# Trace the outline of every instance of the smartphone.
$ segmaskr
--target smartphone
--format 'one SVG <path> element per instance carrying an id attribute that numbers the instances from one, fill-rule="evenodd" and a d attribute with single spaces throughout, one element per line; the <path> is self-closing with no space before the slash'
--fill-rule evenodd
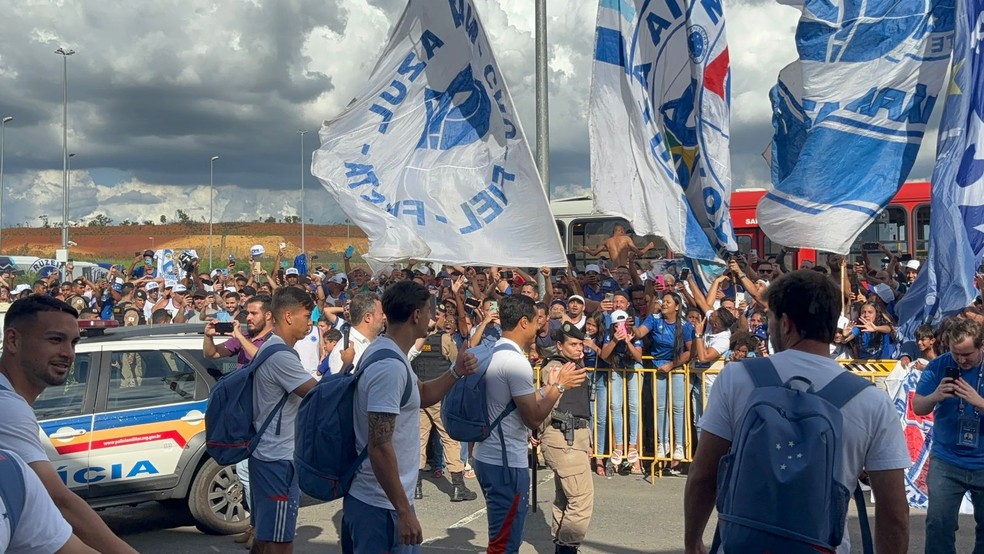
<path id="1" fill-rule="evenodd" d="M 465 300 L 465 306 L 473 310 L 480 308 L 481 303 L 478 299 L 474 298 L 469 298 Z"/>
<path id="2" fill-rule="evenodd" d="M 862 256 L 857 256 L 855 262 L 857 264 L 864 265 L 864 257 Z"/>
<path id="3" fill-rule="evenodd" d="M 234 328 L 234 324 L 231 322 L 216 322 L 214 326 L 217 333 L 225 335 L 226 334 L 231 334 Z"/>
<path id="4" fill-rule="evenodd" d="M 867 251 L 877 251 L 880 247 L 880 243 L 876 242 L 864 242 L 862 245 L 862 250 Z"/>
<path id="5" fill-rule="evenodd" d="M 278 244 L 280 250 L 282 250 L 286 249 L 287 244 L 284 242 L 280 242 L 279 245 Z"/>
<path id="6" fill-rule="evenodd" d="M 258 261 L 253 261 L 251 264 L 251 272 L 254 273 L 258 273 L 262 270 L 261 263 Z"/>
<path id="7" fill-rule="evenodd" d="M 331 263 L 329 267 L 332 272 L 337 272 L 337 264 L 333 263 Z"/>
<path id="8" fill-rule="evenodd" d="M 682 281 L 686 281 L 689 279 L 690 275 L 690 269 L 688 268 L 684 268 L 680 271 L 679 278 Z"/>
<path id="9" fill-rule="evenodd" d="M 607 302 L 612 302 L 614 299 L 614 294 L 612 293 L 606 293 L 604 299 Z"/>
<path id="10" fill-rule="evenodd" d="M 626 326 L 625 322 L 623 321 L 616 324 L 616 329 L 622 333 L 622 334 L 626 334 L 627 333 Z"/>
<path id="11" fill-rule="evenodd" d="M 351 258 L 354 254 L 354 250 L 355 250 L 353 245 L 349 245 L 346 249 L 344 255 L 345 258 Z"/>
<path id="12" fill-rule="evenodd" d="M 660 274 L 654 276 L 654 279 L 658 288 L 660 289 L 664 289 L 666 287 L 665 280 L 664 276 Z"/>
<path id="13" fill-rule="evenodd" d="M 945 373 L 945 377 L 955 379 L 959 379 L 961 376 L 961 372 L 959 367 L 955 365 L 951 365 L 946 368 Z"/>
<path id="14" fill-rule="evenodd" d="M 514 280 L 514 273 L 511 271 L 505 270 L 507 271 L 501 271 L 500 273 L 500 277 L 505 280 L 510 281 Z"/>
<path id="15" fill-rule="evenodd" d="M 452 280 L 449 278 L 444 278 L 442 281 L 441 286 L 446 288 L 450 288 L 452 285 Z"/>
<path id="16" fill-rule="evenodd" d="M 903 264 L 908 261 L 912 260 L 912 255 L 907 253 L 901 255 L 899 259 Z"/>
<path id="17" fill-rule="evenodd" d="M 229 254 L 228 256 L 228 260 L 231 262 L 235 262 L 236 260 L 236 258 L 234 254 Z"/>
<path id="18" fill-rule="evenodd" d="M 498 312 L 498 302 L 493 300 L 490 304 L 490 311 L 493 312 Z"/>

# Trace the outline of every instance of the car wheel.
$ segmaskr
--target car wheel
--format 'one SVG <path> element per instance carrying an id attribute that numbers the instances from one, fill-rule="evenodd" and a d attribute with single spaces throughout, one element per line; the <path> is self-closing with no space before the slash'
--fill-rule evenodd
<path id="1" fill-rule="evenodd" d="M 188 506 L 198 528 L 205 533 L 226 535 L 244 532 L 249 526 L 249 516 L 245 506 L 244 489 L 235 472 L 235 466 L 222 466 L 209 458 L 202 465 L 195 477 L 189 492 Z"/>

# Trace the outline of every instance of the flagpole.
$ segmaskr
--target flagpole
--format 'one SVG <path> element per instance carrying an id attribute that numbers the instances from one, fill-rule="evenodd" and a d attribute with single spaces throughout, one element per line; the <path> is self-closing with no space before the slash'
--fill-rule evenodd
<path id="1" fill-rule="evenodd" d="M 535 60 L 536 69 L 535 94 L 536 116 L 536 163 L 548 201 L 550 198 L 549 171 L 549 120 L 548 97 L 548 64 L 546 17 L 546 0 L 536 0 L 535 9 Z"/>

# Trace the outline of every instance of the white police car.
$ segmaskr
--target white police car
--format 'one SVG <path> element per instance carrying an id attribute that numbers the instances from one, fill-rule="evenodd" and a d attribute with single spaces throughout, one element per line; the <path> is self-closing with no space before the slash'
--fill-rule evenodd
<path id="1" fill-rule="evenodd" d="M 76 349 L 76 361 L 63 386 L 48 387 L 34 403 L 42 440 L 50 459 L 62 480 L 93 507 L 102 508 L 152 501 L 186 504 L 200 529 L 207 533 L 228 534 L 243 532 L 249 525 L 242 489 L 233 467 L 220 466 L 205 454 L 204 414 L 210 387 L 218 377 L 235 368 L 235 360 L 205 360 L 202 354 L 202 324 L 110 329 L 83 329 L 84 337 Z M 104 326 L 107 322 L 80 322 L 80 326 Z"/>

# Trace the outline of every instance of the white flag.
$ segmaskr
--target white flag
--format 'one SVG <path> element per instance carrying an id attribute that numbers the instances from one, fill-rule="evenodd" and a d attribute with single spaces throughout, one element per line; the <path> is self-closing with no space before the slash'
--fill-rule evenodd
<path id="1" fill-rule="evenodd" d="M 590 107 L 591 178 L 596 210 L 625 217 L 639 234 L 658 233 L 672 250 L 695 259 L 716 260 L 722 250 L 737 250 L 730 215 L 731 180 L 729 134 L 730 106 L 730 67 L 723 8 L 718 0 L 668 0 L 654 3 L 647 0 L 601 0 L 598 10 Z"/>
<path id="2" fill-rule="evenodd" d="M 367 233 L 371 246 L 367 258 L 374 267 L 410 258 L 447 263 L 532 267 L 566 265 L 566 259 L 533 158 L 504 80 L 472 0 L 431 1 L 410 0 L 366 86 L 342 115 L 325 123 L 320 132 L 321 148 L 313 154 L 312 170 L 350 219 Z"/>

